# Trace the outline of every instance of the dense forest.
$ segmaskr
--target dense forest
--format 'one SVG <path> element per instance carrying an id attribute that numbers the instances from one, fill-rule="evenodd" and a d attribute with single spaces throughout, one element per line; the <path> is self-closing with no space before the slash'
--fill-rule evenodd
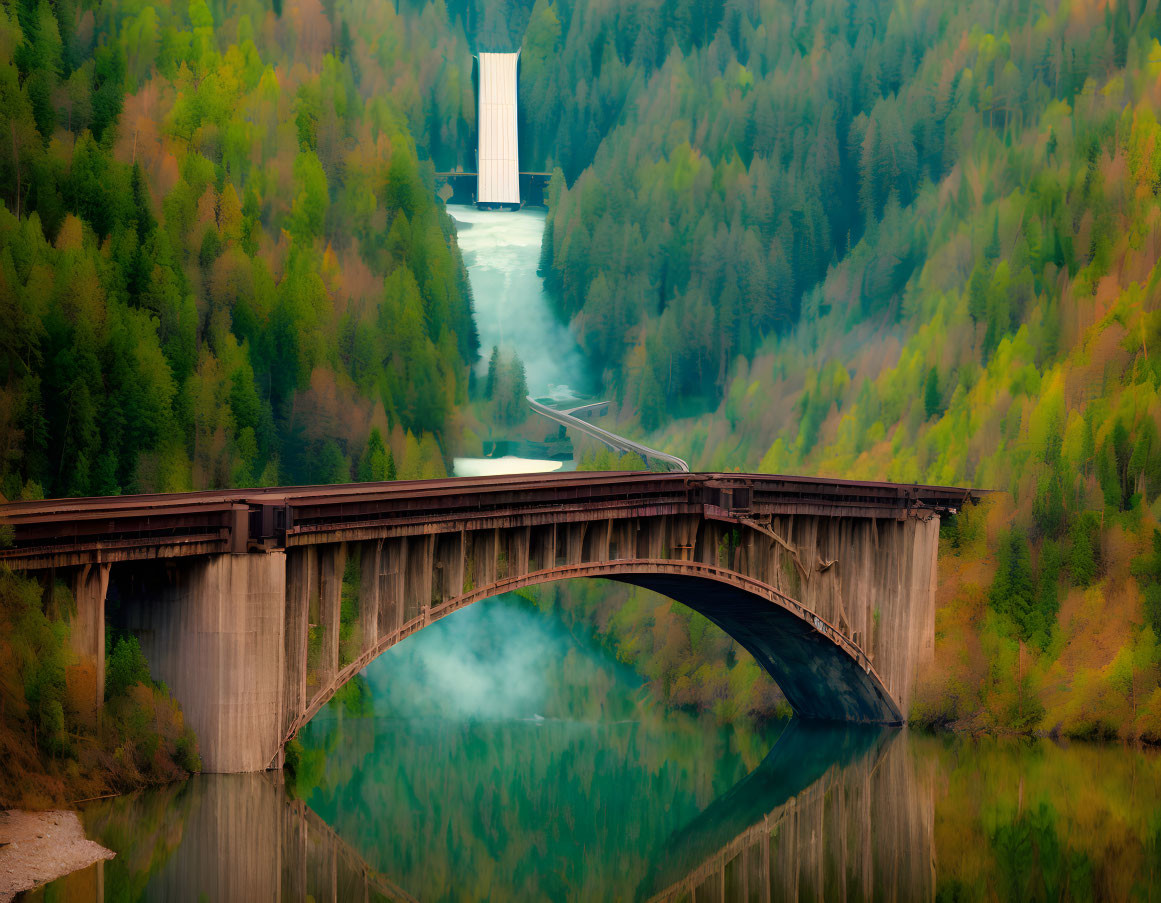
<path id="1" fill-rule="evenodd" d="M 442 436 L 467 391 L 468 367 L 477 356 L 470 293 L 449 220 L 434 196 L 424 147 L 451 139 L 431 98 L 442 98 L 450 109 L 471 101 L 469 82 L 458 85 L 423 64 L 430 48 L 454 39 L 433 16 L 396 17 L 390 4 L 249 3 L 167 4 L 14 0 L 0 6 L 0 101 L 8 127 L 0 167 L 0 319 L 5 323 L 0 394 L 0 491 L 11 497 L 350 480 L 375 428 L 391 448 L 403 475 L 443 473 Z M 468 57 L 462 34 L 451 56 Z"/>
<path id="2" fill-rule="evenodd" d="M 548 41 L 545 68 L 618 88 L 543 113 L 580 137 L 590 125 L 599 137 L 590 164 L 560 157 L 541 269 L 622 403 L 622 427 L 655 430 L 654 440 L 705 469 L 743 469 L 972 485 L 1004 491 L 982 509 L 945 526 L 937 630 L 938 670 L 916 717 L 937 724 L 1161 739 L 1161 540 L 1157 533 L 1161 484 L 1158 257 L 1161 252 L 1157 106 L 1161 98 L 1161 22 L 1152 3 L 984 2 L 950 5 L 731 3 L 719 8 L 710 32 L 682 30 L 684 3 L 621 4 L 603 11 L 539 4 L 525 42 Z M 609 624 L 618 644 L 670 686 L 708 666 L 697 697 L 704 704 L 730 696 L 724 670 L 698 652 L 691 627 L 666 607 L 631 605 Z M 665 31 L 653 55 L 624 40 L 634 15 Z M 595 96 L 608 100 L 609 126 L 599 129 Z"/>
<path id="3" fill-rule="evenodd" d="M 468 284 L 450 220 L 434 193 L 431 159 L 461 141 L 473 104 L 466 39 L 437 7 L 397 15 L 393 4 L 294 2 L 103 2 L 99 0 L 1 0 L 0 5 L 0 325 L 0 496 L 9 499 L 443 475 L 478 350 Z M 71 596 L 63 582 L 46 588 L 0 568 L 0 801 L 40 806 L 173 777 L 198 767 L 197 746 L 168 690 L 154 684 L 136 642 L 109 630 L 105 719 L 89 724 L 69 643 Z M 460 69 L 430 63 L 443 46 Z"/>

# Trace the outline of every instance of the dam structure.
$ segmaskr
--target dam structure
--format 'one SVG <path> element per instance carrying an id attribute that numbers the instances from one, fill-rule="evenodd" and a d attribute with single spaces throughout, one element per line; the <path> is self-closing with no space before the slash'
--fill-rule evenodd
<path id="1" fill-rule="evenodd" d="M 521 206 L 517 119 L 517 79 L 518 53 L 482 53 L 478 53 L 478 141 L 477 162 L 478 168 L 477 205 L 481 207 Z"/>
<path id="2" fill-rule="evenodd" d="M 476 171 L 436 171 L 435 180 L 445 201 L 455 197 L 464 203 L 469 201 L 481 209 L 519 209 L 527 203 L 542 206 L 551 172 L 521 171 L 518 130 L 518 92 L 519 52 L 481 52 L 475 54 L 475 76 L 477 84 L 477 118 Z"/>
<path id="3" fill-rule="evenodd" d="M 41 577 L 47 589 L 67 582 L 76 601 L 71 634 L 80 685 L 93 687 L 93 711 L 103 703 L 106 622 L 137 635 L 155 678 L 170 687 L 197 736 L 207 772 L 244 772 L 281 766 L 283 747 L 342 686 L 387 649 L 440 618 L 478 600 L 536 584 L 578 577 L 601 577 L 651 589 L 699 611 L 739 642 L 776 681 L 798 717 L 810 720 L 897 725 L 906 718 L 918 672 L 933 658 L 936 563 L 940 519 L 975 499 L 968 489 L 734 473 L 594 472 L 482 477 L 18 502 L 0 506 L 8 540 L 0 559 L 14 570 Z"/>

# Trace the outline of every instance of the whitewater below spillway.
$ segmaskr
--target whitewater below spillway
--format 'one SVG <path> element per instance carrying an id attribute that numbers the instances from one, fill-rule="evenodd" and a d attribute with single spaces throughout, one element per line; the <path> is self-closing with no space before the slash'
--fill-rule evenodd
<path id="1" fill-rule="evenodd" d="M 477 373 L 484 376 L 493 346 L 518 355 L 524 363 L 530 394 L 568 402 L 591 389 L 586 360 L 568 325 L 558 319 L 537 272 L 546 220 L 545 210 L 487 211 L 464 205 L 448 205 L 448 211 L 456 223 L 458 243 L 468 271 L 481 350 Z"/>

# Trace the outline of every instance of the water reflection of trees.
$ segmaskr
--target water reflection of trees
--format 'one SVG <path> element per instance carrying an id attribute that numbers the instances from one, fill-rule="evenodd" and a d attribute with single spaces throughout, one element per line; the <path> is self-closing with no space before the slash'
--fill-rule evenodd
<path id="1" fill-rule="evenodd" d="M 800 725 L 785 733 L 758 769 L 673 837 L 641 895 L 663 900 L 935 899 L 948 901 L 1161 900 L 1161 757 L 1157 750 L 1089 744 L 1062 746 L 1048 740 L 982 739 L 890 732 L 877 735 Z"/>
<path id="2" fill-rule="evenodd" d="M 1111 900 L 1161 901 L 1161 752 L 1155 748 L 1086 743 L 1060 745 L 1050 740 L 919 737 L 914 738 L 915 756 L 932 762 L 939 779 L 935 810 L 935 836 L 938 866 L 938 895 L 945 900 Z"/>
<path id="3" fill-rule="evenodd" d="M 326 753 L 325 778 L 314 788 L 304 788 L 308 803 L 358 847 L 371 863 L 423 899 L 623 899 L 632 897 L 673 824 L 691 818 L 749 768 L 733 737 L 702 725 L 699 731 L 665 733 L 641 722 L 609 723 L 568 721 L 476 722 L 355 721 L 347 719 L 310 738 Z"/>
<path id="4" fill-rule="evenodd" d="M 1161 755 L 1128 747 L 925 736 L 900 731 L 836 729 L 793 723 L 786 731 L 727 728 L 652 704 L 635 678 L 592 648 L 553 628 L 532 629 L 510 605 L 486 612 L 477 605 L 399 646 L 304 730 L 295 799 L 274 776 L 214 776 L 94 804 L 84 814 L 91 835 L 116 851 L 118 858 L 58 883 L 43 899 L 86 900 L 105 899 L 343 900 L 376 894 L 427 899 L 732 899 L 1161 900 Z M 449 622 L 458 630 L 455 644 L 438 634 Z"/>

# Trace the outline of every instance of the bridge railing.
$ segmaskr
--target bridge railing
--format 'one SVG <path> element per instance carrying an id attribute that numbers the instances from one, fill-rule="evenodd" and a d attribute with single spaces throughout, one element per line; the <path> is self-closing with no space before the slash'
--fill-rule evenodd
<path id="1" fill-rule="evenodd" d="M 980 493 L 967 489 L 766 475 L 590 472 L 348 484 L 22 502 L 0 505 L 0 559 L 25 570 L 127 560 L 266 550 L 316 541 L 343 533 L 387 531 L 399 534 L 457 529 L 464 523 L 501 526 L 587 519 L 642 511 L 756 518 L 787 514 L 882 518 L 928 517 L 957 510 Z"/>

